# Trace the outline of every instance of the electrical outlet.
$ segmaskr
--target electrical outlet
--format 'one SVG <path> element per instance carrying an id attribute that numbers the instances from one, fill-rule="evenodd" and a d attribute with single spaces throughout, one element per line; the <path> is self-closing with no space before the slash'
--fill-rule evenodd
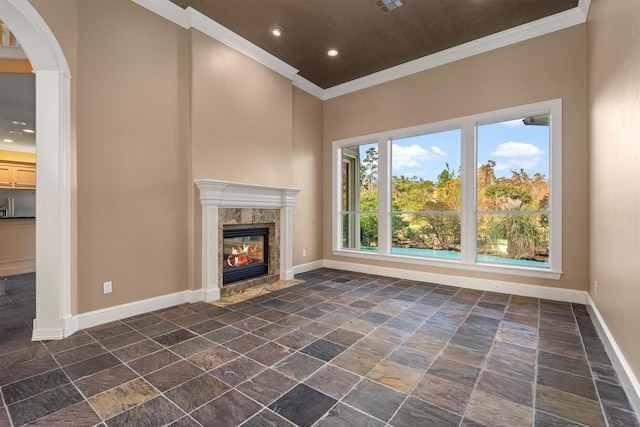
<path id="1" fill-rule="evenodd" d="M 302 256 L 305 257 L 306 257 L 306 249 L 303 249 L 302 252 Z"/>
<path id="2" fill-rule="evenodd" d="M 498 283 L 491 283 L 490 286 L 490 288 L 496 290 L 500 289 L 501 285 Z"/>
<path id="3" fill-rule="evenodd" d="M 103 282 L 103 293 L 106 294 L 111 293 L 112 291 L 112 282 L 110 281 L 106 281 L 108 282 Z"/>
<path id="4" fill-rule="evenodd" d="M 598 282 L 597 280 L 595 281 L 594 282 L 594 292 L 598 293 L 597 292 Z"/>

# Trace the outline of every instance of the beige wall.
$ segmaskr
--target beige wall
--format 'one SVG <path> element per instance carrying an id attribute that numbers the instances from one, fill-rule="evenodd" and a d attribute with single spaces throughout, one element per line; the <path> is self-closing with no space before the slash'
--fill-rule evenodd
<path id="1" fill-rule="evenodd" d="M 77 87 L 78 265 L 78 311 L 82 312 L 184 290 L 187 271 L 187 217 L 184 212 L 187 201 L 185 182 L 187 177 L 186 138 L 186 123 L 181 110 L 188 108 L 184 94 L 187 89 L 187 61 L 179 54 L 187 48 L 186 32 L 168 21 L 127 0 L 105 2 L 78 1 L 78 67 L 76 73 Z M 113 294 L 102 295 L 102 281 L 113 280 Z"/>
<path id="2" fill-rule="evenodd" d="M 590 178 L 590 293 L 617 343 L 635 374 L 636 378 L 640 378 L 640 334 L 636 328 L 640 323 L 640 87 L 640 4 L 637 0 L 624 0 L 616 1 L 592 0 L 588 23 L 588 65 Z M 598 281 L 597 290 L 593 282 Z"/>
<path id="3" fill-rule="evenodd" d="M 323 259 L 323 225 L 322 198 L 323 172 L 322 151 L 322 101 L 295 87 L 293 93 L 293 140 L 294 144 L 292 174 L 292 186 L 302 190 L 296 198 L 293 216 L 294 220 L 293 229 L 293 265 L 300 265 Z M 303 250 L 307 253 L 303 257 Z"/>
<path id="4" fill-rule="evenodd" d="M 238 52 L 196 30 L 191 30 L 191 130 L 193 179 L 213 179 L 276 186 L 291 186 L 291 175 L 293 150 L 292 129 L 292 86 L 291 81 Z M 194 217 L 193 240 L 193 288 L 201 288 L 201 215 L 198 189 L 192 184 Z"/>
<path id="5" fill-rule="evenodd" d="M 581 25 L 475 56 L 324 102 L 324 257 L 329 259 L 445 274 L 461 275 L 548 286 L 585 290 L 588 282 L 587 186 L 586 105 L 586 25 Z M 561 280 L 551 280 L 466 272 L 452 269 L 428 268 L 407 264 L 364 261 L 354 258 L 332 256 L 331 250 L 331 169 L 332 141 L 511 107 L 557 98 L 563 98 L 563 241 L 563 274 Z"/>
<path id="6" fill-rule="evenodd" d="M 193 173 L 194 179 L 210 178 L 247 183 L 258 183 L 266 185 L 287 186 L 291 185 L 292 143 L 292 86 L 291 81 L 238 52 L 196 30 L 191 30 L 191 70 Z"/>
<path id="7" fill-rule="evenodd" d="M 73 263 L 72 310 L 74 314 L 200 287 L 200 207 L 193 179 L 207 178 L 302 188 L 300 203 L 294 213 L 294 228 L 308 231 L 295 233 L 294 248 L 302 263 L 322 258 L 322 227 L 317 226 L 320 220 L 322 103 L 293 87 L 290 80 L 199 32 L 187 31 L 128 0 L 97 2 L 89 0 L 62 0 L 56 8 L 50 1 L 36 0 L 32 2 L 55 34 L 68 60 L 72 75 L 72 247 Z M 102 295 L 102 281 L 113 281 L 113 294 Z M 302 249 L 307 250 L 307 257 L 301 258 Z"/>
<path id="8" fill-rule="evenodd" d="M 187 218 L 183 211 L 187 203 L 186 115 L 188 51 L 186 31 L 127 0 L 100 1 L 62 1 L 54 8 L 50 2 L 34 1 L 36 7 L 56 36 L 70 65 L 72 76 L 72 161 L 78 163 L 72 188 L 74 241 L 72 242 L 74 257 L 72 268 L 76 280 L 72 288 L 72 310 L 74 314 L 184 290 L 188 265 Z M 113 294 L 102 295 L 102 281 L 113 280 Z"/>

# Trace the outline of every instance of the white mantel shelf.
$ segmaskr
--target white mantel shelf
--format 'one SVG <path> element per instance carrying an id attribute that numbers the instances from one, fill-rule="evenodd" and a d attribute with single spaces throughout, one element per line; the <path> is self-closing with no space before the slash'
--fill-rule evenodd
<path id="1" fill-rule="evenodd" d="M 201 179 L 194 181 L 200 192 L 200 198 L 202 209 L 202 301 L 211 301 L 220 299 L 219 269 L 218 258 L 219 208 L 253 208 L 280 209 L 280 280 L 290 280 L 294 277 L 292 262 L 292 214 L 295 198 L 301 190 L 294 188 L 266 186 L 208 179 Z"/>
<path id="2" fill-rule="evenodd" d="M 220 207 L 249 208 L 270 208 L 293 207 L 296 195 L 300 192 L 300 189 L 283 187 L 266 186 L 208 179 L 202 179 L 194 181 L 200 192 L 201 205 L 216 205 Z"/>

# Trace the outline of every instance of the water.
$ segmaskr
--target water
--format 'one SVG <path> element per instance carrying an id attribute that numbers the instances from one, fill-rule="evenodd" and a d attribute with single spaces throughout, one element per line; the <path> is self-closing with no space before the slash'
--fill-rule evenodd
<path id="1" fill-rule="evenodd" d="M 405 248 L 397 248 L 392 248 L 392 253 L 396 254 L 438 258 L 455 259 L 461 259 L 461 252 L 429 249 Z M 480 262 L 501 263 L 506 264 L 527 266 L 544 267 L 548 267 L 550 263 L 531 260 L 514 259 L 488 255 L 478 254 L 477 257 L 477 261 Z"/>

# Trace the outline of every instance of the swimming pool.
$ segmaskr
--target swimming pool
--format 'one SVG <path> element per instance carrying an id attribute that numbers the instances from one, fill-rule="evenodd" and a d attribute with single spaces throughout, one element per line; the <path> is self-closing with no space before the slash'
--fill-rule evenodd
<path id="1" fill-rule="evenodd" d="M 460 259 L 460 252 L 429 249 L 405 248 L 400 248 L 394 247 L 392 249 L 392 253 L 402 255 L 411 255 L 429 257 L 451 259 Z M 514 259 L 501 257 L 481 254 L 477 254 L 477 262 L 487 262 L 529 266 L 542 267 L 548 267 L 550 263 L 532 260 Z"/>

